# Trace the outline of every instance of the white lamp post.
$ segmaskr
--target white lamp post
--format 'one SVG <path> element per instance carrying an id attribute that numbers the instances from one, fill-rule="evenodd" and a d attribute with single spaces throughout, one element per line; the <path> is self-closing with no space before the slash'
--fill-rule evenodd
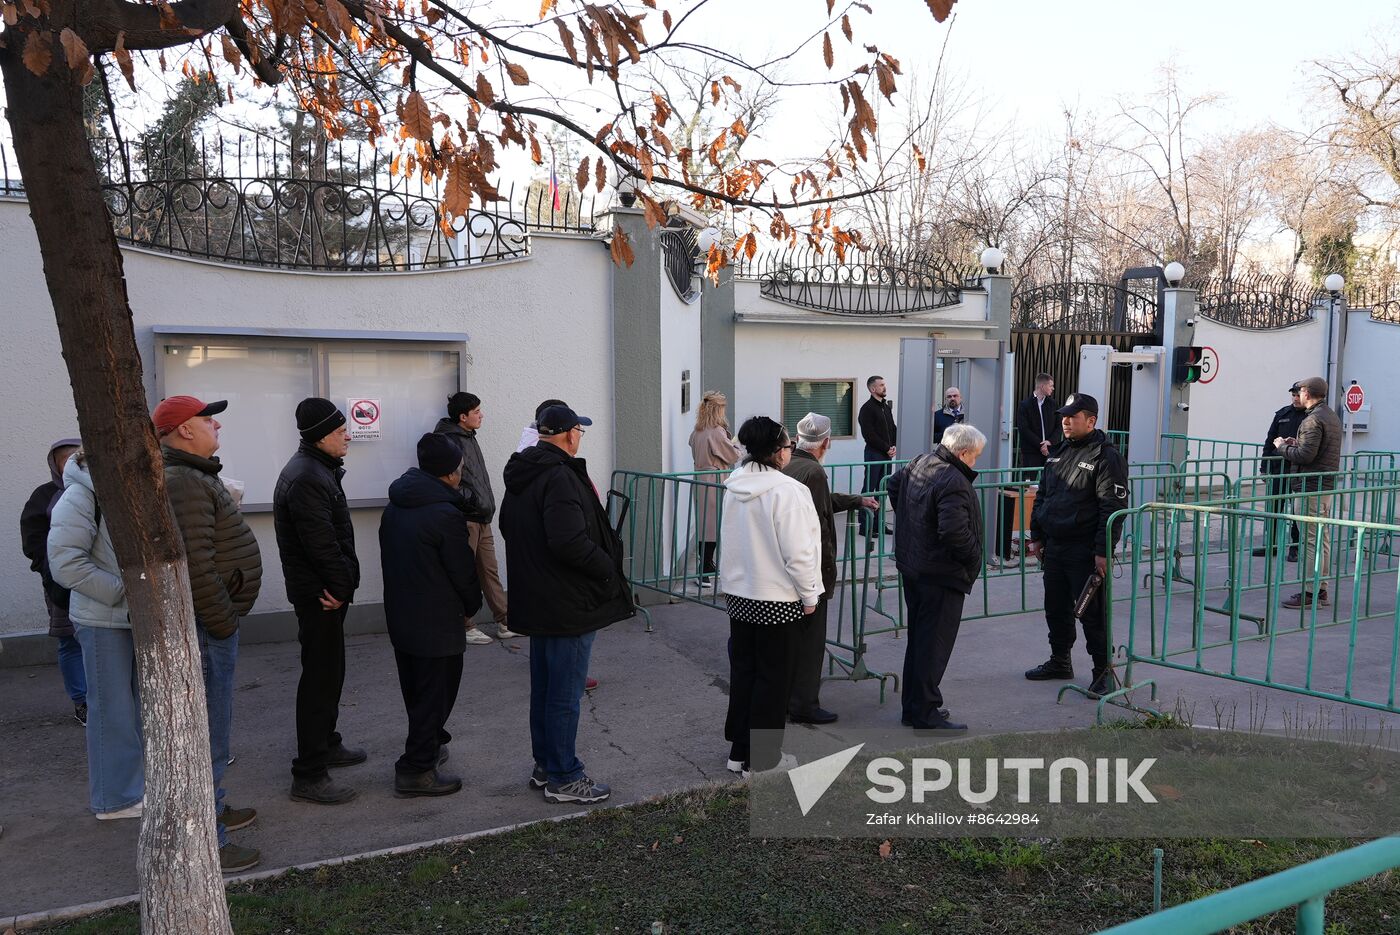
<path id="1" fill-rule="evenodd" d="M 1002 250 L 994 246 L 989 246 L 980 254 L 980 262 L 982 266 L 988 273 L 995 274 L 999 272 L 1006 259 L 1005 254 Z"/>
<path id="2" fill-rule="evenodd" d="M 1173 288 L 1178 288 L 1184 278 L 1185 272 L 1184 266 L 1180 262 L 1174 261 L 1167 264 L 1163 272 L 1169 286 Z"/>

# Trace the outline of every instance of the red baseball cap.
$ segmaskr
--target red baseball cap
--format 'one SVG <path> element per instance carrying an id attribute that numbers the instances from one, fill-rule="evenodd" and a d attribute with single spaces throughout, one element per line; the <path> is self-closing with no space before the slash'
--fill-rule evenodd
<path id="1" fill-rule="evenodd" d="M 172 432 L 191 418 L 214 415 L 225 410 L 228 404 L 227 400 L 223 400 L 207 403 L 195 397 L 187 395 L 178 395 L 162 400 L 152 413 L 152 420 L 158 436 L 163 436 Z"/>

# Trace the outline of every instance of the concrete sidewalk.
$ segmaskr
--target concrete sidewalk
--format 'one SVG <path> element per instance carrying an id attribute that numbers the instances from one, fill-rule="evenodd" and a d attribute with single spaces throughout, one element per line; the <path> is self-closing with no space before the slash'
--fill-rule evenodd
<path id="1" fill-rule="evenodd" d="M 405 722 L 390 645 L 383 635 L 351 639 L 341 725 L 348 744 L 368 747 L 370 762 L 336 773 L 362 793 L 348 806 L 324 807 L 289 801 L 289 762 L 294 748 L 293 703 L 299 667 L 296 643 L 246 646 L 239 661 L 233 746 L 237 758 L 225 780 L 231 804 L 258 808 L 259 820 L 232 840 L 262 849 L 264 870 L 425 841 L 559 815 L 572 809 L 549 805 L 525 786 L 529 771 L 527 639 L 467 649 L 460 699 L 448 727 L 453 735 L 449 770 L 464 777 L 464 791 L 437 800 L 398 800 L 392 796 L 392 765 L 401 750 Z M 727 619 L 717 611 L 689 603 L 651 607 L 655 630 L 647 634 L 640 618 L 609 628 L 596 640 L 591 671 L 603 684 L 586 699 L 578 746 L 591 775 L 614 786 L 614 806 L 731 777 L 724 769 L 723 723 L 728 694 Z M 87 810 L 84 731 L 73 719 L 55 666 L 0 670 L 0 826 L 0 930 L 15 916 L 136 893 L 136 821 L 97 822 Z M 953 715 L 982 731 L 1070 728 L 1092 725 L 1096 705 L 1074 694 L 1055 704 L 1059 683 L 1028 683 L 1020 673 L 1047 656 L 1043 617 L 1033 613 L 965 622 L 944 687 Z M 1385 719 L 1374 712 L 1196 675 L 1150 668 L 1139 673 L 1158 679 L 1161 706 L 1169 711 L 1180 697 L 1198 724 L 1215 726 L 1217 710 L 1238 723 L 1376 725 Z M 897 694 L 880 704 L 877 681 L 826 684 L 822 701 L 850 726 L 892 727 L 900 720 Z M 906 641 L 884 633 L 869 639 L 869 666 L 899 673 Z M 1081 644 L 1074 659 L 1082 685 L 1089 674 Z M 1306 651 L 1305 639 L 1280 650 L 1290 656 Z"/>

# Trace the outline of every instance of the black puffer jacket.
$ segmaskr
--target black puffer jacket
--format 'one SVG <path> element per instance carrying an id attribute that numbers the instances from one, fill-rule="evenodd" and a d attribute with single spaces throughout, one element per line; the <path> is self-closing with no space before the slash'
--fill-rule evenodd
<path id="1" fill-rule="evenodd" d="M 579 636 L 635 615 L 631 592 L 623 572 L 623 544 L 607 521 L 606 513 L 589 480 L 584 459 L 575 458 L 548 442 L 541 443 L 511 456 L 504 470 L 506 492 L 500 507 L 500 529 L 506 544 L 507 573 L 510 587 L 510 628 L 529 636 Z"/>
<path id="2" fill-rule="evenodd" d="M 947 448 L 939 444 L 932 453 L 919 456 L 895 473 L 887 482 L 890 502 L 898 517 L 895 533 L 896 566 L 901 573 L 939 578 L 947 586 L 969 594 L 981 571 L 983 560 L 983 527 L 981 511 L 972 485 L 978 475 Z"/>
<path id="3" fill-rule="evenodd" d="M 237 630 L 239 617 L 246 616 L 258 598 L 263 571 L 258 543 L 219 475 L 222 465 L 217 457 L 207 459 L 179 449 L 162 447 L 167 492 L 184 542 L 196 621 L 214 637 L 223 640 Z"/>
<path id="4" fill-rule="evenodd" d="M 341 481 L 345 472 L 342 459 L 333 458 L 314 446 L 303 442 L 281 472 L 274 493 L 274 522 L 288 598 L 294 605 L 316 602 L 324 589 L 341 601 L 349 602 L 360 581 L 360 569 L 355 550 L 353 525 Z"/>
<path id="5" fill-rule="evenodd" d="M 443 417 L 434 428 L 435 433 L 445 435 L 455 443 L 463 453 L 463 468 L 462 481 L 463 489 L 468 491 L 469 520 L 481 523 L 490 523 L 494 517 L 496 505 L 490 479 L 475 431 L 462 428 L 459 424 Z"/>
<path id="6" fill-rule="evenodd" d="M 1116 523 L 1110 541 L 1106 537 L 1107 521 L 1112 514 L 1127 507 L 1129 502 L 1128 472 L 1126 462 L 1101 429 L 1077 440 L 1067 438 L 1050 451 L 1031 515 L 1030 536 L 1035 541 L 1092 543 L 1095 555 L 1107 557 L 1122 534 L 1122 522 Z"/>
<path id="7" fill-rule="evenodd" d="M 81 439 L 67 438 L 55 442 L 51 445 L 46 458 L 51 480 L 33 491 L 22 510 L 20 523 L 22 552 L 30 561 L 30 569 L 40 574 L 49 618 L 49 635 L 56 638 L 71 637 L 75 634 L 68 615 L 70 592 L 55 582 L 50 572 L 47 554 L 47 542 L 53 510 L 64 490 L 64 479 L 54 456 L 62 449 L 81 447 Z"/>
<path id="8" fill-rule="evenodd" d="M 384 608 L 388 632 L 395 650 L 417 656 L 440 658 L 465 652 L 465 621 L 483 604 L 467 527 L 468 502 L 460 492 L 418 468 L 412 468 L 389 486 L 389 504 L 382 513 L 379 535 L 384 586 Z"/>

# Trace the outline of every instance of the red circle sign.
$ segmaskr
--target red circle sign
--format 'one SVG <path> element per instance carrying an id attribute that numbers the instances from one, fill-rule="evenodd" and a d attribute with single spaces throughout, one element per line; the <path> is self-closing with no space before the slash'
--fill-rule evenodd
<path id="1" fill-rule="evenodd" d="M 371 425 L 378 421 L 379 415 L 379 410 L 376 404 L 368 400 L 358 400 L 351 408 L 352 419 L 359 425 Z"/>
<path id="2" fill-rule="evenodd" d="M 1200 376 L 1197 382 L 1207 384 L 1213 381 L 1219 374 L 1220 360 L 1217 351 L 1212 347 L 1207 346 L 1202 348 L 1202 358 L 1200 362 Z"/>
<path id="3" fill-rule="evenodd" d="M 1347 388 L 1345 396 L 1345 404 L 1348 411 L 1352 413 L 1356 413 L 1360 411 L 1364 404 L 1364 389 L 1358 384 L 1353 384 Z"/>

